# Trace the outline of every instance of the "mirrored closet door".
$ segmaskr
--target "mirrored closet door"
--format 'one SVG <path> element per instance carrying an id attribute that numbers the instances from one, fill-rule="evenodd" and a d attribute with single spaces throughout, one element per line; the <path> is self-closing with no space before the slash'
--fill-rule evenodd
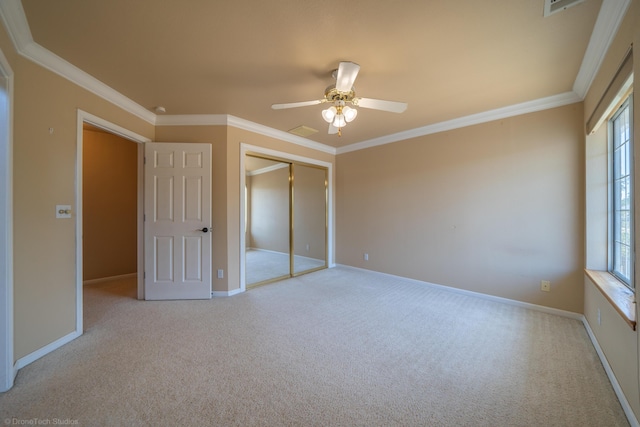
<path id="1" fill-rule="evenodd" d="M 245 161 L 246 174 L 245 187 L 245 229 L 246 233 L 245 274 L 246 286 L 251 287 L 325 268 L 327 264 L 327 168 L 256 155 L 247 155 Z"/>

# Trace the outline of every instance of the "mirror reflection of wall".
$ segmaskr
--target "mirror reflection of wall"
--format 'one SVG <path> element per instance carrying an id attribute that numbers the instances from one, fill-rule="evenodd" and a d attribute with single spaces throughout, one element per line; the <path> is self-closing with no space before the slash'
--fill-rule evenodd
<path id="1" fill-rule="evenodd" d="M 323 168 L 251 155 L 247 155 L 245 161 L 246 172 L 245 203 L 246 208 L 245 225 L 246 234 L 245 279 L 248 287 L 266 283 L 326 267 L 327 251 L 327 169 Z"/>
<path id="2" fill-rule="evenodd" d="M 284 277 L 289 277 L 290 271 L 290 222 L 289 203 L 290 183 L 289 179 L 290 171 L 290 164 L 251 156 L 247 156 L 246 162 L 247 174 L 246 181 L 247 189 L 247 248 L 245 266 L 246 284 L 253 284 Z"/>
<path id="3" fill-rule="evenodd" d="M 327 233 L 327 168 L 320 168 L 306 165 L 296 164 L 294 168 L 293 193 L 294 207 L 293 211 L 294 225 L 294 273 L 299 273 L 310 270 L 326 267 Z"/>

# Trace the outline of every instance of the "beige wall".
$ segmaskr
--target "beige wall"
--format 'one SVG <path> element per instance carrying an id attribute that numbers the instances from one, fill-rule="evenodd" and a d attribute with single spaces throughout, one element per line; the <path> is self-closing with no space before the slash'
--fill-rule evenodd
<path id="1" fill-rule="evenodd" d="M 284 253 L 289 253 L 290 242 L 289 197 L 289 166 L 252 176 L 249 195 L 251 202 L 249 235 L 250 233 L 250 248 L 260 249 Z"/>
<path id="2" fill-rule="evenodd" d="M 83 136 L 83 279 L 88 280 L 137 273 L 137 159 L 138 147 L 135 143 L 104 131 L 84 130 Z"/>
<path id="3" fill-rule="evenodd" d="M 636 417 L 640 419 L 639 373 L 638 332 L 631 329 L 586 275 L 584 280 L 585 296 L 584 314 Z M 632 1 L 623 22 L 585 99 L 584 122 L 590 117 L 602 95 L 618 68 L 627 50 L 632 43 L 635 47 L 634 56 L 635 95 L 634 102 L 634 188 L 636 201 L 640 199 L 640 164 L 638 160 L 640 153 L 640 110 L 638 102 L 638 79 L 640 75 L 640 5 L 638 1 Z M 606 125 L 595 134 L 587 137 L 587 221 L 587 268 L 606 269 L 606 254 L 603 250 L 603 246 L 606 242 L 606 222 L 601 216 L 606 214 L 598 203 L 606 203 L 606 190 L 602 190 L 602 174 L 606 157 L 602 152 L 606 144 Z M 638 231 L 635 237 L 636 269 L 640 263 L 640 255 L 638 251 Z M 635 215 L 636 231 L 640 220 L 640 212 L 636 202 Z M 636 276 L 636 288 L 639 283 Z M 598 323 L 598 310 L 600 314 Z"/>
<path id="4" fill-rule="evenodd" d="M 583 286 L 584 146 L 582 103 L 510 118 L 340 155 L 337 160 L 337 262 L 434 283 L 580 313 L 583 306 Z M 540 280 L 551 280 L 552 292 L 540 292 Z M 369 261 L 363 261 L 363 253 L 369 253 Z"/>
<path id="5" fill-rule="evenodd" d="M 76 191 L 75 176 L 76 172 L 77 110 L 81 109 L 146 137 L 153 138 L 154 130 L 152 125 L 122 110 L 18 55 L 4 29 L 0 25 L 0 47 L 14 72 L 13 150 L 14 222 L 14 356 L 16 360 L 37 350 L 76 330 L 76 232 L 75 205 Z M 72 205 L 73 219 L 55 219 L 55 207 L 58 203 Z"/>

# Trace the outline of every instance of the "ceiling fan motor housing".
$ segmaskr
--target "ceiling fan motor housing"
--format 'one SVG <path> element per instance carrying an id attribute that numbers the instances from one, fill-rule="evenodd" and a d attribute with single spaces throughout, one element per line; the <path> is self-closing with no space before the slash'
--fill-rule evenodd
<path id="1" fill-rule="evenodd" d="M 329 102 L 333 102 L 340 101 L 353 103 L 355 96 L 355 92 L 353 86 L 349 92 L 342 92 L 337 90 L 334 85 L 329 85 L 325 90 L 325 99 Z"/>

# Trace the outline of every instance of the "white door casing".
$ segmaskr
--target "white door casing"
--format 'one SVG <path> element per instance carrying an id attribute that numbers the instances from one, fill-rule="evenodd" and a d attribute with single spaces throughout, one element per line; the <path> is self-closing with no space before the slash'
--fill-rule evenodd
<path id="1" fill-rule="evenodd" d="M 192 143 L 145 143 L 145 190 L 144 203 L 145 219 L 144 223 L 145 255 L 145 299 L 150 300 L 185 299 L 211 299 L 211 145 Z"/>
<path id="2" fill-rule="evenodd" d="M 0 191 L 0 393 L 9 390 L 13 385 L 16 372 L 14 368 L 13 329 L 13 288 L 12 213 L 12 126 L 11 113 L 13 78 L 13 72 L 1 49 L 0 52 L 0 180 L 2 187 Z"/>

